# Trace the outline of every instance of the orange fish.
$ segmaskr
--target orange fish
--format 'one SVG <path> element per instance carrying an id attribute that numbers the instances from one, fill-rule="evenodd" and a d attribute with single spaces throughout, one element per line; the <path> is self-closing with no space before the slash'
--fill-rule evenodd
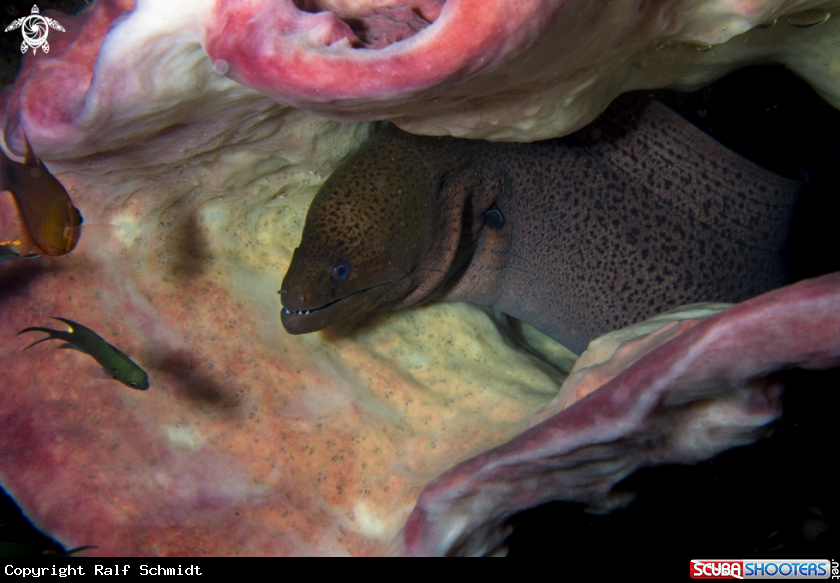
<path id="1" fill-rule="evenodd" d="M 38 255 L 58 256 L 66 254 L 74 249 L 79 240 L 83 218 L 80 212 L 74 205 L 63 185 L 50 173 L 42 162 L 36 158 L 24 133 L 25 154 L 23 163 L 12 161 L 0 147 L 0 190 L 7 190 L 12 194 L 22 226 L 16 234 L 0 235 L 0 261 Z"/>

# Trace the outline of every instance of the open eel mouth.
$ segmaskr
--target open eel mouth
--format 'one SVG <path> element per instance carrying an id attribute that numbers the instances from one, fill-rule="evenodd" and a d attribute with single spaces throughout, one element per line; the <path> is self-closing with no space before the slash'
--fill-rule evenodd
<path id="1" fill-rule="evenodd" d="M 312 308 L 304 310 L 291 310 L 284 306 L 281 310 L 281 323 L 289 334 L 304 334 L 318 331 L 343 322 L 355 316 L 368 311 L 375 307 L 381 294 L 370 294 L 375 290 L 390 286 L 392 282 L 388 282 L 360 290 L 318 308 Z M 281 294 L 281 303 L 285 298 Z"/>

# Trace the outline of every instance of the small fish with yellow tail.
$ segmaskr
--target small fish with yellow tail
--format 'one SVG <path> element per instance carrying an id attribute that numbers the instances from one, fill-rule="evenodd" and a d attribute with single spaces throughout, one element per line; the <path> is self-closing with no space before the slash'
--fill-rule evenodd
<path id="1" fill-rule="evenodd" d="M 149 382 L 147 373 L 121 351 L 107 342 L 97 334 L 85 326 L 64 318 L 54 317 L 68 326 L 69 330 L 64 331 L 41 327 L 31 327 L 21 330 L 17 335 L 29 332 L 45 332 L 48 336 L 29 345 L 24 350 L 42 342 L 53 339 L 59 339 L 65 342 L 57 348 L 67 348 L 74 349 L 89 355 L 95 359 L 108 375 L 129 387 L 140 390 L 145 390 L 149 388 Z"/>
<path id="2" fill-rule="evenodd" d="M 0 147 L 0 191 L 7 190 L 12 194 L 22 226 L 14 233 L 0 234 L 0 262 L 15 259 L 40 255 L 57 256 L 67 254 L 75 248 L 81 235 L 82 215 L 74 205 L 63 185 L 49 172 L 44 164 L 36 158 L 27 139 L 24 134 L 25 154 L 23 163 L 12 161 Z"/>

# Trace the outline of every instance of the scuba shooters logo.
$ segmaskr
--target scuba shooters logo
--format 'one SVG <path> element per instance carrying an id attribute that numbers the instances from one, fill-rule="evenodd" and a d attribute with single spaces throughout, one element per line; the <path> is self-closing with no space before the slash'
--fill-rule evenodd
<path id="1" fill-rule="evenodd" d="M 838 578 L 838 565 L 837 561 L 819 560 L 736 560 L 690 560 L 690 578 L 695 579 L 821 579 Z"/>
<path id="2" fill-rule="evenodd" d="M 24 17 L 17 19 L 7 26 L 4 32 L 8 32 L 22 27 L 23 42 L 21 46 L 21 52 L 25 54 L 30 46 L 33 50 L 33 54 L 37 54 L 37 49 L 41 48 L 45 54 L 48 53 L 50 48 L 47 39 L 49 27 L 65 33 L 65 30 L 56 20 L 40 15 L 37 5 L 33 5 L 30 16 Z"/>

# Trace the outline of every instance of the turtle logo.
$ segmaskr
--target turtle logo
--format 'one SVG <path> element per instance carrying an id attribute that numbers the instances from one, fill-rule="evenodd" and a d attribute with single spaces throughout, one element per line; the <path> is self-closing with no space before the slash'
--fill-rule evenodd
<path id="1" fill-rule="evenodd" d="M 33 50 L 33 54 L 37 53 L 37 49 L 41 48 L 45 54 L 49 52 L 49 45 L 47 41 L 48 31 L 50 27 L 59 31 L 65 32 L 65 30 L 56 20 L 46 17 L 40 15 L 37 5 L 33 5 L 30 16 L 20 18 L 14 21 L 6 28 L 4 32 L 8 32 L 22 27 L 23 42 L 21 46 L 21 52 L 25 54 L 30 46 Z"/>

